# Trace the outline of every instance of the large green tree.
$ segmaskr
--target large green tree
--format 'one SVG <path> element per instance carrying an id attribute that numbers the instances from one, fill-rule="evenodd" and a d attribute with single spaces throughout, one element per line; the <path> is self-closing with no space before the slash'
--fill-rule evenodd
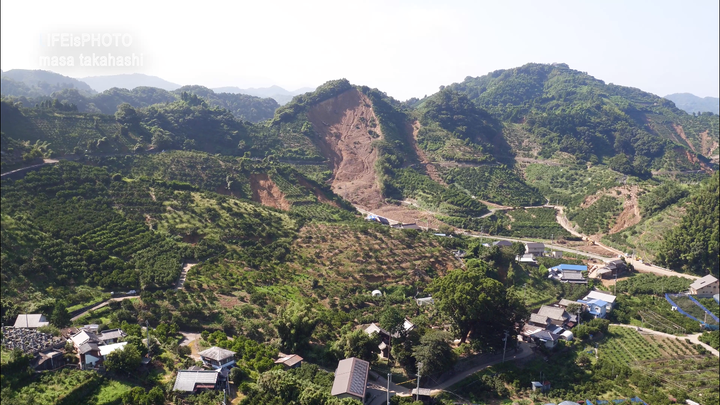
<path id="1" fill-rule="evenodd" d="M 112 352 L 107 355 L 104 362 L 106 369 L 110 371 L 131 373 L 136 370 L 140 365 L 141 361 L 141 355 L 135 345 L 131 344 L 128 344 L 123 347 Z"/>
<path id="2" fill-rule="evenodd" d="M 294 353 L 307 346 L 318 321 L 310 306 L 306 305 L 298 304 L 281 309 L 275 322 L 276 329 L 281 340 L 281 345 L 284 350 Z"/>
<path id="3" fill-rule="evenodd" d="M 431 330 L 420 338 L 420 344 L 414 348 L 413 354 L 417 362 L 422 364 L 418 371 L 423 375 L 432 375 L 441 373 L 450 369 L 458 359 L 451 346 L 452 336 L 449 332 Z"/>
<path id="4" fill-rule="evenodd" d="M 720 178 L 717 171 L 713 176 L 702 184 L 700 191 L 694 196 L 681 223 L 666 236 L 657 257 L 659 263 L 673 269 L 704 275 L 710 273 L 718 275 L 720 250 L 720 232 L 718 194 L 720 196 Z"/>
<path id="5" fill-rule="evenodd" d="M 515 337 L 523 324 L 523 320 L 527 317 L 527 311 L 519 300 L 513 295 L 508 293 L 503 284 L 487 275 L 494 273 L 484 261 L 477 261 L 471 266 L 467 266 L 467 270 L 454 270 L 442 277 L 433 280 L 430 287 L 438 309 L 450 319 L 456 334 L 464 344 L 470 334 L 474 344 L 482 348 L 497 348 L 502 346 L 505 331 L 511 337 Z"/>
<path id="6" fill-rule="evenodd" d="M 371 362 L 375 362 L 380 352 L 379 347 L 380 340 L 378 334 L 369 335 L 363 330 L 355 330 L 342 335 L 333 345 L 335 350 L 339 356 L 344 358 L 355 357 Z"/>

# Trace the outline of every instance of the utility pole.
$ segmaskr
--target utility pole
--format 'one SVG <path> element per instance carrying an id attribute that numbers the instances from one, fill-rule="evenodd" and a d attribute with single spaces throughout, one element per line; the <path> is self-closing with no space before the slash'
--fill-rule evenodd
<path id="1" fill-rule="evenodd" d="M 419 388 L 421 375 L 421 371 L 423 364 L 424 363 L 421 362 L 417 363 L 418 369 L 417 378 L 416 397 L 416 401 L 419 401 Z"/>
<path id="2" fill-rule="evenodd" d="M 390 384 L 392 376 L 391 372 L 388 372 L 387 377 L 387 391 L 386 404 L 389 405 L 390 403 Z"/>
<path id="3" fill-rule="evenodd" d="M 505 357 L 507 342 L 508 335 L 508 331 L 505 331 L 504 334 L 505 336 L 503 340 L 504 342 L 503 354 L 503 358 L 502 362 L 504 363 L 505 361 Z"/>
<path id="4" fill-rule="evenodd" d="M 616 290 L 617 286 L 617 269 L 615 275 L 614 291 L 614 295 L 617 296 Z"/>
<path id="5" fill-rule="evenodd" d="M 146 322 L 146 330 L 147 340 L 148 356 L 150 356 L 150 345 L 149 328 L 149 323 L 147 319 Z"/>

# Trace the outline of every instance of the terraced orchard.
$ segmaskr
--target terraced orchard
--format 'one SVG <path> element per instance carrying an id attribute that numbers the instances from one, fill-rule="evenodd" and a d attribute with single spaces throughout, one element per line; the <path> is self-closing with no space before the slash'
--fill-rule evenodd
<path id="1" fill-rule="evenodd" d="M 299 236 L 293 245 L 293 251 L 297 258 L 291 267 L 298 266 L 304 269 L 309 276 L 325 280 L 328 295 L 339 297 L 343 293 L 334 290 L 337 286 L 350 282 L 359 283 L 368 287 L 379 286 L 388 282 L 411 284 L 413 280 L 437 276 L 460 265 L 448 250 L 442 247 L 435 238 L 426 236 L 412 230 L 400 231 L 391 230 L 385 227 L 369 227 L 352 225 L 332 226 L 321 224 L 311 224 L 301 229 Z"/>
<path id="2" fill-rule="evenodd" d="M 719 368 L 717 359 L 703 350 L 700 346 L 693 345 L 684 339 L 667 338 L 654 335 L 642 335 L 632 328 L 616 327 L 610 327 L 608 336 L 599 348 L 599 358 L 620 365 L 624 365 L 640 370 L 664 382 L 666 386 L 679 389 L 693 396 L 701 396 L 708 391 L 717 390 Z"/>

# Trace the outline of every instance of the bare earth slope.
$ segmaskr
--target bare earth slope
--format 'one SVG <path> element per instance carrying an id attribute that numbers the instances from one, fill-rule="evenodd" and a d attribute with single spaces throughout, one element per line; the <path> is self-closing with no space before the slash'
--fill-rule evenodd
<path id="1" fill-rule="evenodd" d="M 325 156 L 328 156 L 333 166 L 332 188 L 334 192 L 363 209 L 374 209 L 382 205 L 383 201 L 374 166 L 378 153 L 372 144 L 375 139 L 368 132 L 372 130 L 382 137 L 379 126 L 371 127 L 370 122 L 378 122 L 373 112 L 370 100 L 354 88 L 325 101 L 309 109 L 308 116 L 320 138 L 319 146 Z"/>
<path id="2" fill-rule="evenodd" d="M 254 174 L 249 177 L 252 193 L 252 200 L 258 202 L 266 206 L 286 210 L 290 210 L 290 203 L 286 200 L 284 195 L 276 184 L 271 180 L 267 174 L 263 173 L 264 174 Z"/>

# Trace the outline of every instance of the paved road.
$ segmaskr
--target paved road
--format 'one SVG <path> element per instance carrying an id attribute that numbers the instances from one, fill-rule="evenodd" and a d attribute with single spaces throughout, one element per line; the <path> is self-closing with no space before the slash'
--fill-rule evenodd
<path id="1" fill-rule="evenodd" d="M 451 378 L 439 384 L 431 385 L 426 385 L 422 388 L 430 388 L 433 396 L 437 395 L 470 376 L 488 367 L 502 362 L 502 353 L 483 358 L 481 362 L 468 369 L 462 371 Z M 370 383 L 371 400 L 368 405 L 381 404 L 385 401 L 386 395 L 387 379 L 383 376 L 377 376 L 379 377 Z M 533 355 L 532 345 L 521 341 L 518 353 L 509 351 L 506 355 L 506 361 L 514 361 L 523 359 Z M 411 390 L 407 388 L 391 383 L 390 388 L 391 395 L 402 396 L 411 396 Z"/>
<path id="2" fill-rule="evenodd" d="M 75 321 L 88 313 L 88 312 L 96 310 L 105 306 L 111 301 L 121 301 L 126 299 L 137 298 L 140 296 L 138 295 L 131 295 L 127 296 L 114 298 L 112 298 L 97 305 L 71 318 L 71 321 Z"/>
<path id="3" fill-rule="evenodd" d="M 645 273 L 651 273 L 662 276 L 677 276 L 693 280 L 697 279 L 700 277 L 692 275 L 676 272 L 668 269 L 639 262 L 633 259 L 627 259 L 635 268 L 638 272 Z M 546 243 L 545 245 L 553 249 L 607 262 L 615 259 L 618 257 L 606 257 L 579 250 Z M 571 228 L 564 214 L 562 206 L 545 205 L 537 207 L 525 207 L 528 208 L 554 208 L 558 211 L 558 223 L 575 236 L 582 237 L 586 237 Z M 473 237 L 479 237 L 497 240 L 504 240 L 523 243 L 531 241 L 525 239 L 504 237 L 493 235 L 494 236 L 480 235 L 466 230 L 458 229 L 457 233 Z M 595 244 L 606 250 L 610 253 L 619 256 L 625 253 L 607 246 L 595 240 Z M 358 208 L 358 210 L 365 215 L 373 213 Z M 391 224 L 399 222 L 389 218 L 387 218 Z"/>
<path id="4" fill-rule="evenodd" d="M 490 357 L 485 361 L 467 370 L 462 371 L 455 376 L 433 387 L 429 387 L 432 389 L 432 395 L 438 394 L 461 381 L 478 372 L 488 367 L 502 362 L 502 353 Z M 532 346 L 531 344 L 524 342 L 519 343 L 520 349 L 517 353 L 513 352 L 506 352 L 506 361 L 513 361 L 523 359 L 533 355 Z"/>
<path id="5" fill-rule="evenodd" d="M 621 324 L 611 324 L 611 326 L 615 326 L 634 329 L 639 331 L 639 333 L 644 334 L 649 334 L 656 335 L 668 338 L 683 339 L 688 339 L 694 344 L 700 344 L 707 350 L 717 357 L 720 357 L 720 352 L 705 343 L 701 342 L 698 337 L 703 333 L 692 334 L 679 336 L 665 333 L 645 328 L 638 328 L 637 326 Z"/>
<path id="6" fill-rule="evenodd" d="M 578 250 L 557 245 L 547 244 L 546 242 L 545 246 L 557 250 L 580 255 L 591 258 L 607 262 L 614 259 Z M 517 238 L 504 237 L 493 235 L 494 236 L 481 235 L 468 232 L 469 231 L 460 230 L 457 232 L 471 237 L 487 239 L 498 240 L 507 240 L 507 241 L 524 243 L 530 241 L 526 240 Z"/>
<path id="7" fill-rule="evenodd" d="M 43 163 L 41 163 L 24 167 L 17 169 L 4 173 L 3 172 L 0 176 L 1 177 L 11 176 L 12 174 L 28 170 L 35 168 L 38 168 L 49 164 L 53 164 L 58 163 L 58 160 L 54 159 L 43 159 Z"/>

